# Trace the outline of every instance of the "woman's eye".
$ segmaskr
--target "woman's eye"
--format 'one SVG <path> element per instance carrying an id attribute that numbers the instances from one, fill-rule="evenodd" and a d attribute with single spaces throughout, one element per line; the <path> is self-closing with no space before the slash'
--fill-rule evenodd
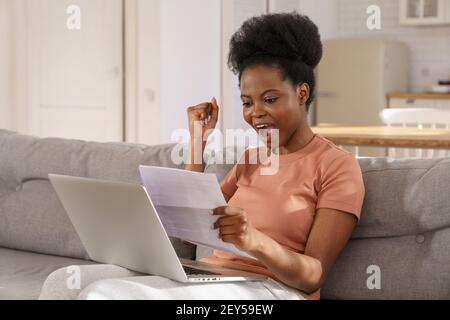
<path id="1" fill-rule="evenodd" d="M 270 104 L 272 104 L 276 102 L 278 98 L 267 98 L 266 100 L 265 98 L 265 103 Z"/>
<path id="2" fill-rule="evenodd" d="M 243 107 L 247 108 L 251 106 L 251 103 L 249 102 L 243 102 L 242 106 L 243 104 Z"/>

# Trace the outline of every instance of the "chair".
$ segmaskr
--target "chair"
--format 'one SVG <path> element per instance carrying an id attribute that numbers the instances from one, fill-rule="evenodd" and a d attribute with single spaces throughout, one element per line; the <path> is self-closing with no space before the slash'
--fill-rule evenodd
<path id="1" fill-rule="evenodd" d="M 380 117 L 384 124 L 388 126 L 416 127 L 420 129 L 425 128 L 443 128 L 450 129 L 450 110 L 444 109 L 422 108 L 389 108 L 381 111 L 380 113 Z M 446 149 L 415 149 L 402 148 L 404 151 L 404 157 L 410 157 L 410 151 L 414 149 L 416 153 L 416 157 L 425 158 L 448 157 L 450 152 Z M 388 148 L 388 157 L 396 157 L 396 148 Z M 427 151 L 427 155 L 424 157 L 424 151 Z"/>

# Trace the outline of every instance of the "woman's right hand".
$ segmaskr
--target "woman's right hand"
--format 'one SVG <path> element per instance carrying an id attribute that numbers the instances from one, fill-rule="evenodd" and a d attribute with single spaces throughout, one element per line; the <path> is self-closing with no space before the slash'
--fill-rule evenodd
<path id="1" fill-rule="evenodd" d="M 192 139 L 206 141 L 209 135 L 216 126 L 218 119 L 219 107 L 215 98 L 213 98 L 210 103 L 204 103 L 194 106 L 187 108 L 190 135 Z M 196 130 L 194 129 L 198 126 Z"/>

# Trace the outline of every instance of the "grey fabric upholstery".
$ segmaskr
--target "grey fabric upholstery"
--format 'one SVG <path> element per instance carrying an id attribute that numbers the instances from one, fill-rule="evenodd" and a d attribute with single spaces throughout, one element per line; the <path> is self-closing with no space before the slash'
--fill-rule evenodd
<path id="1" fill-rule="evenodd" d="M 16 249 L 12 252 L 31 252 L 66 257 L 56 264 L 52 264 L 51 260 L 46 267 L 42 259 L 46 255 L 37 255 L 21 261 L 19 253 L 17 260 L 0 256 L 0 288 L 3 286 L 1 298 L 37 298 L 46 276 L 57 269 L 75 263 L 66 258 L 89 259 L 81 242 L 48 179 L 48 174 L 52 173 L 110 180 L 139 183 L 138 164 L 172 167 L 182 167 L 171 162 L 172 144 L 152 147 L 120 143 L 100 143 L 58 139 L 40 139 L 3 130 L 0 130 L 0 248 Z M 179 256 L 192 259 L 195 255 L 195 248 L 186 245 L 177 239 L 171 239 Z M 17 270 L 42 270 L 42 274 L 36 271 L 36 277 L 31 278 L 17 274 L 13 266 L 21 265 Z"/>
<path id="2" fill-rule="evenodd" d="M 362 158 L 358 160 L 362 169 L 366 192 L 361 220 L 347 246 L 339 257 L 322 290 L 322 298 L 329 299 L 443 298 L 450 299 L 450 198 L 447 194 L 450 186 L 450 159 L 408 159 Z M 87 255 L 75 231 L 47 179 L 47 173 L 56 173 L 129 182 L 139 182 L 138 165 L 142 164 L 172 167 L 182 167 L 171 162 L 172 145 L 155 146 L 151 147 L 119 143 L 104 144 L 60 139 L 39 139 L 0 130 L 0 247 L 14 249 L 18 251 L 2 249 L 0 253 L 0 288 L 1 298 L 37 298 L 37 290 L 43 283 L 43 276 L 59 268 L 75 263 L 71 260 L 60 260 L 55 264 L 54 257 L 46 264 L 45 255 L 35 255 L 19 250 L 32 251 L 38 253 L 85 259 Z M 209 161 L 205 171 L 215 173 L 220 181 L 231 168 L 233 164 L 215 164 Z M 372 265 L 380 268 L 381 289 L 368 289 Z M 177 239 L 172 239 L 179 256 L 193 257 L 192 248 L 182 245 Z M 42 277 L 30 278 L 19 271 L 29 270 L 33 273 L 35 269 L 42 270 Z M 93 264 L 89 261 L 75 260 L 80 264 Z"/>
<path id="3" fill-rule="evenodd" d="M 450 199 L 448 191 L 450 187 L 450 159 L 403 159 L 365 158 L 359 160 L 362 169 L 366 192 L 361 219 L 349 243 L 337 261 L 322 290 L 322 298 L 334 299 L 450 299 Z M 370 266 L 379 266 L 381 289 L 370 289 L 367 283 L 372 273 Z"/>
<path id="4" fill-rule="evenodd" d="M 48 180 L 48 174 L 52 173 L 135 183 L 140 183 L 138 168 L 140 164 L 170 167 L 181 167 L 172 163 L 170 155 L 174 145 L 150 147 L 120 143 L 100 143 L 58 139 L 41 139 L 0 130 L 0 199 L 0 247 L 84 259 L 88 258 L 81 242 Z M 191 257 L 195 254 L 179 241 L 173 240 L 181 256 Z"/>
<path id="5" fill-rule="evenodd" d="M 436 159 L 404 159 L 388 160 L 384 158 L 359 159 L 363 172 L 367 196 L 365 200 L 363 209 L 364 213 L 358 228 L 354 234 L 354 238 L 389 237 L 416 234 L 431 231 L 450 226 L 450 199 L 447 195 L 450 185 L 450 158 Z"/>
<path id="6" fill-rule="evenodd" d="M 361 238 L 351 240 L 339 258 L 329 276 L 325 285 L 322 290 L 322 298 L 329 299 L 450 299 L 450 274 L 449 270 L 450 260 L 449 255 L 450 233 L 448 228 L 418 235 L 410 235 L 397 237 Z M 373 273 L 369 267 L 374 265 L 378 266 L 380 271 L 380 289 L 369 289 L 367 283 Z"/>
<path id="7" fill-rule="evenodd" d="M 81 265 L 90 264 L 94 263 L 91 261 L 54 256 L 0 248 L 0 300 L 36 300 L 39 296 L 44 282 L 49 275 L 55 270 L 72 265 Z"/>

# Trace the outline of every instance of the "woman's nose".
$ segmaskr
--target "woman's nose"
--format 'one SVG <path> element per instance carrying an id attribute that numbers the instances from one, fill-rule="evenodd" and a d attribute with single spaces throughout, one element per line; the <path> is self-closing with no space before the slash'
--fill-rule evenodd
<path id="1" fill-rule="evenodd" d="M 258 102 L 257 101 L 254 105 L 253 111 L 252 114 L 253 117 L 261 117 L 265 115 L 266 113 L 264 107 L 264 105 Z"/>

